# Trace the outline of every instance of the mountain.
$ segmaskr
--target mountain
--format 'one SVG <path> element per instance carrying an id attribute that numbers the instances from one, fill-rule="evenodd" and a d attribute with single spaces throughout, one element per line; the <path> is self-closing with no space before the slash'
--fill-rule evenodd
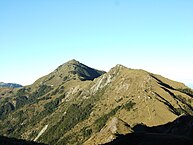
<path id="1" fill-rule="evenodd" d="M 0 82 L 0 88 L 21 88 L 22 86 L 22 85 L 14 83 L 6 83 Z"/>
<path id="2" fill-rule="evenodd" d="M 100 71 L 87 66 L 75 60 L 72 60 L 65 63 L 49 74 L 39 79 L 32 84 L 19 89 L 15 89 L 0 100 L 0 134 L 4 136 L 40 142 L 40 143 L 61 145 L 66 144 L 83 144 L 87 145 L 98 144 L 104 144 L 120 138 L 120 137 L 125 136 L 136 134 L 135 126 L 142 124 L 151 128 L 151 127 L 163 125 L 173 121 L 179 118 L 183 115 L 193 116 L 193 91 L 183 84 L 143 70 L 133 69 L 128 68 L 122 65 L 117 65 L 108 72 Z M 179 128 L 174 125 L 172 129 L 183 133 L 183 128 Z M 180 138 L 188 138 L 192 138 L 186 134 L 180 134 Z M 192 123 L 185 131 L 191 132 Z M 189 122 L 190 118 L 184 120 Z M 148 139 L 152 136 L 150 132 Z M 152 137 L 156 136 L 153 133 Z"/>

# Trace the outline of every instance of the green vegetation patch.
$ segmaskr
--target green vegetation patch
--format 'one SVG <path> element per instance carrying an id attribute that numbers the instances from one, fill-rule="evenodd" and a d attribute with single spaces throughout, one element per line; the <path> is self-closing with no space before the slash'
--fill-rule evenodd
<path id="1" fill-rule="evenodd" d="M 16 109 L 18 109 L 27 104 L 31 103 L 32 100 L 30 98 L 29 100 L 27 96 L 18 96 L 16 99 Z"/>
<path id="2" fill-rule="evenodd" d="M 36 99 L 44 95 L 50 91 L 51 90 L 52 90 L 51 86 L 43 85 L 42 85 L 38 88 L 39 89 L 31 94 L 29 94 L 29 90 L 25 88 L 23 88 L 19 90 L 18 91 L 16 95 L 16 109 L 18 109 L 27 104 L 31 104 L 36 103 L 39 101 Z"/>
<path id="3" fill-rule="evenodd" d="M 131 101 L 127 102 L 124 106 L 118 106 L 114 109 L 112 110 L 107 114 L 106 114 L 103 116 L 97 119 L 94 123 L 94 126 L 96 127 L 94 127 L 97 132 L 99 132 L 106 124 L 106 123 L 110 117 L 114 116 L 117 112 L 119 109 L 123 108 L 127 110 L 128 111 L 130 111 L 136 103 L 135 103 Z"/>
<path id="4" fill-rule="evenodd" d="M 5 103 L 4 105 L 0 106 L 0 119 L 2 119 L 6 117 L 6 115 L 14 110 L 14 108 L 13 104 L 12 104 L 9 102 Z"/>
<path id="5" fill-rule="evenodd" d="M 86 136 L 86 138 L 91 136 L 92 132 L 92 129 L 87 127 L 83 127 L 80 131 L 85 138 Z"/>
<path id="6" fill-rule="evenodd" d="M 105 125 L 109 118 L 116 114 L 117 112 L 121 107 L 122 106 L 119 106 L 117 107 L 109 112 L 110 113 L 106 114 L 103 116 L 97 119 L 94 123 L 94 126 L 96 127 L 94 127 L 97 132 L 99 132 Z"/>
<path id="7" fill-rule="evenodd" d="M 131 101 L 127 102 L 123 107 L 125 109 L 128 111 L 129 111 L 133 108 L 136 103 Z"/>
<path id="8" fill-rule="evenodd" d="M 59 105 L 64 96 L 63 95 L 61 96 L 60 97 L 55 99 L 56 100 L 52 100 L 48 103 L 44 105 L 44 107 L 47 113 L 48 112 L 53 112 Z"/>
<path id="9" fill-rule="evenodd" d="M 60 121 L 49 129 L 42 138 L 42 139 L 44 142 L 53 144 L 54 143 L 64 134 L 71 129 L 78 123 L 88 118 L 89 117 L 91 112 L 92 112 L 92 107 L 94 107 L 90 104 L 85 105 L 87 106 L 82 106 L 77 104 L 73 104 L 69 106 L 65 114 Z M 54 135 L 53 133 L 54 131 Z"/>
<path id="10" fill-rule="evenodd" d="M 186 88 L 184 89 L 181 88 L 177 89 L 177 90 L 190 96 L 193 97 L 193 92 L 190 88 Z"/>
<path id="11" fill-rule="evenodd" d="M 44 95 L 53 89 L 51 88 L 53 87 L 45 85 L 41 85 L 38 89 L 37 91 L 33 92 L 30 96 L 30 97 L 35 98 L 36 98 L 40 97 Z"/>
<path id="12" fill-rule="evenodd" d="M 31 89 L 32 88 L 24 88 L 26 87 L 19 89 L 16 94 L 16 96 L 23 96 L 27 94 L 28 94 Z"/>

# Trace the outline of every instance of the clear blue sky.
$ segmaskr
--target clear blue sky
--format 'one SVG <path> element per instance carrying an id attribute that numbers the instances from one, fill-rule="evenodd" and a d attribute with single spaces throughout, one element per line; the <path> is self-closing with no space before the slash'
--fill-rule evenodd
<path id="1" fill-rule="evenodd" d="M 15 82 L 25 85 L 33 83 L 36 79 L 53 71 L 56 67 L 69 60 L 74 58 L 87 65 L 108 71 L 109 69 L 117 64 L 122 64 L 131 68 L 140 68 L 155 73 L 160 74 L 171 79 L 184 82 L 189 85 L 193 82 L 193 1 L 191 0 L 0 0 L 0 81 L 7 82 Z"/>

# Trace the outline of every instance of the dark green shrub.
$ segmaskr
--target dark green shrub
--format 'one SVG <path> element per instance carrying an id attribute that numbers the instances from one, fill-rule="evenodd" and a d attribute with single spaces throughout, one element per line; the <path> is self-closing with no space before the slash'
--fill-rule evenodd
<path id="1" fill-rule="evenodd" d="M 43 85 L 41 85 L 38 89 L 37 91 L 33 92 L 30 96 L 30 97 L 35 98 L 37 98 L 42 96 L 46 94 L 47 93 L 52 90 L 51 86 Z"/>
<path id="2" fill-rule="evenodd" d="M 83 128 L 82 128 L 80 132 L 81 132 L 84 138 L 90 137 L 92 133 L 92 129 L 85 127 Z"/>
<path id="3" fill-rule="evenodd" d="M 130 111 L 136 103 L 135 103 L 131 101 L 130 101 L 126 103 L 123 107 L 128 111 Z"/>
<path id="4" fill-rule="evenodd" d="M 44 140 L 46 142 L 52 143 L 56 142 L 59 138 L 60 137 L 72 128 L 78 123 L 88 118 L 92 110 L 92 105 L 90 104 L 85 105 L 87 106 L 81 106 L 77 104 L 73 104 L 69 106 L 66 112 L 65 116 L 63 116 L 61 120 L 55 125 L 50 128 L 49 131 L 48 131 L 44 133 L 44 137 L 41 139 Z M 53 133 L 54 131 L 54 135 Z"/>
<path id="5" fill-rule="evenodd" d="M 117 112 L 121 107 L 119 106 L 117 107 L 107 114 L 106 114 L 103 116 L 97 119 L 94 123 L 95 128 L 98 133 L 105 125 L 109 118 L 116 114 Z"/>
<path id="6" fill-rule="evenodd" d="M 59 92 L 59 88 L 57 88 L 51 92 L 51 96 L 55 95 Z"/>
<path id="7" fill-rule="evenodd" d="M 53 112 L 58 106 L 60 102 L 60 100 L 61 99 L 57 98 L 53 101 L 50 101 L 50 102 L 44 105 L 44 107 L 47 111 L 48 109 L 48 112 Z"/>
<path id="8" fill-rule="evenodd" d="M 16 94 L 16 96 L 21 96 L 26 95 L 26 94 L 28 91 L 25 87 L 23 88 L 18 90 Z"/>
<path id="9" fill-rule="evenodd" d="M 63 81 L 67 81 L 68 79 L 68 77 L 66 75 L 63 79 Z"/>
<path id="10" fill-rule="evenodd" d="M 187 88 L 181 89 L 183 88 L 181 88 L 177 89 L 177 90 L 190 96 L 193 97 L 193 91 L 191 89 Z"/>
<path id="11" fill-rule="evenodd" d="M 17 109 L 31 102 L 29 100 L 26 96 L 19 96 L 17 97 L 16 98 L 16 109 Z"/>
<path id="12" fill-rule="evenodd" d="M 2 118 L 6 117 L 6 115 L 14 110 L 14 108 L 13 104 L 12 104 L 9 102 L 6 103 L 0 107 L 0 119 L 4 119 Z"/>

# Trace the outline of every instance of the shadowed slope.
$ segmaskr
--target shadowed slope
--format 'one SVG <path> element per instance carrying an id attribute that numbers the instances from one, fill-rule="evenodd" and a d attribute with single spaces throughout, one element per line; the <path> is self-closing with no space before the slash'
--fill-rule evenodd
<path id="1" fill-rule="evenodd" d="M 19 139 L 4 137 L 5 136 L 0 136 L 0 145 L 46 145 L 46 144 L 34 142 L 32 141 L 28 141 Z"/>
<path id="2" fill-rule="evenodd" d="M 134 133 L 132 133 L 125 135 L 118 135 L 118 137 L 113 141 L 109 143 L 105 144 L 106 145 L 132 145 L 179 145 L 184 145 L 184 144 L 188 145 L 192 145 L 193 143 L 193 117 L 191 116 L 182 116 L 180 117 L 174 121 L 166 124 L 152 127 L 149 127 L 145 125 L 135 125 L 137 126 L 133 127 Z"/>

